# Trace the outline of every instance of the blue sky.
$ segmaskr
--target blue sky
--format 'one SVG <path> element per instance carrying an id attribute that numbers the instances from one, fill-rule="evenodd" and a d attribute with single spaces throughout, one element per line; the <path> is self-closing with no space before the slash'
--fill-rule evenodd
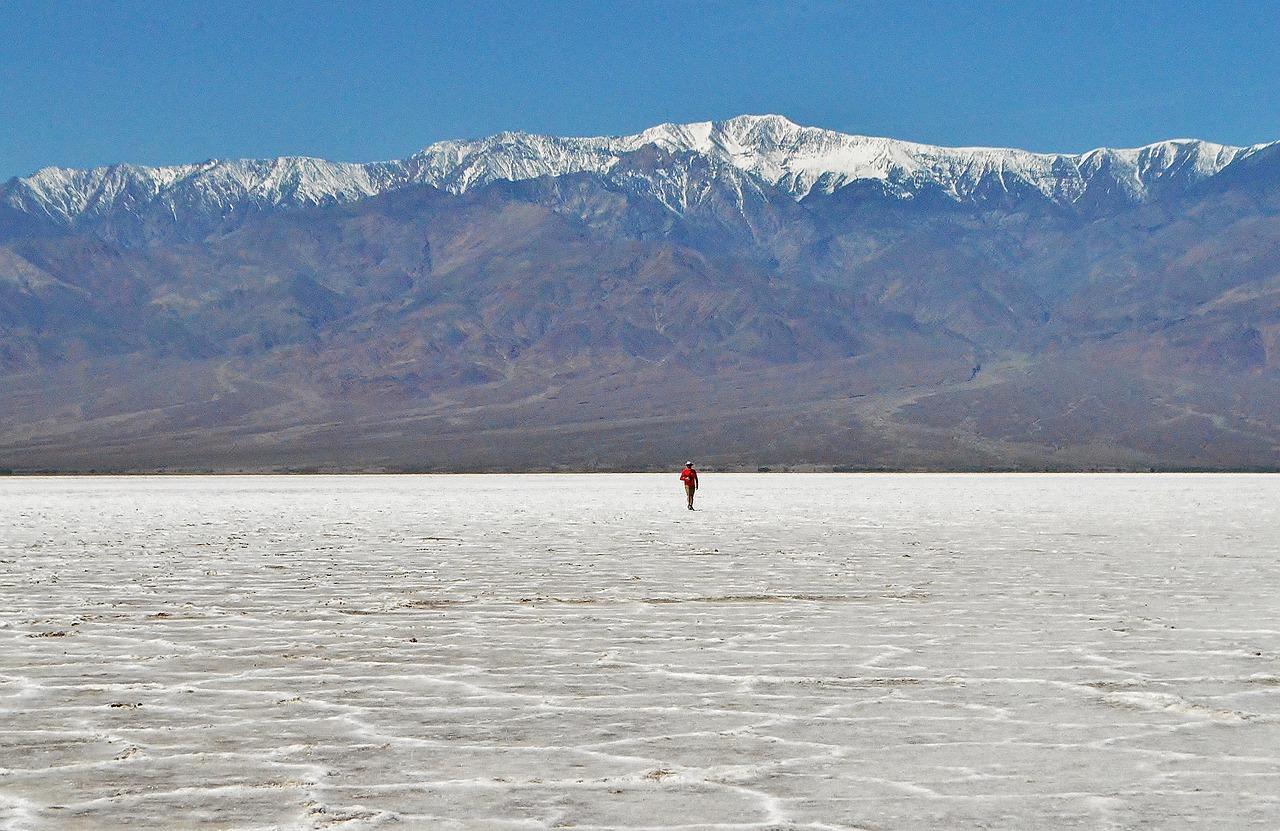
<path id="1" fill-rule="evenodd" d="M 1192 137 L 1239 145 L 1280 139 L 1280 3 L 1270 2 L 899 2 L 719 0 L 612 0 L 420 2 L 254 0 L 63 2 L 8 0 L 0 11 L 0 181 L 44 166 L 87 167 L 123 161 L 156 165 L 225 158 L 309 155 L 350 162 L 402 158 L 439 139 L 483 136 L 508 129 L 571 135 L 621 135 L 666 121 L 716 120 L 744 113 L 780 113 L 801 124 L 943 145 L 1010 146 L 1039 151 L 1079 152 L 1099 146 L 1132 147 L 1167 138 Z"/>

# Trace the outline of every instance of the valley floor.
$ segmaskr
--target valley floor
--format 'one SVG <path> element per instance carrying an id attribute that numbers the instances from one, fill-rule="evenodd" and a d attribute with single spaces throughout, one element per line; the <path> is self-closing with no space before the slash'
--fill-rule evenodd
<path id="1" fill-rule="evenodd" d="M 663 829 L 1130 829 L 1273 828 L 1280 824 L 1280 565 L 1275 555 L 1280 479 L 1266 475 L 1097 474 L 708 474 L 691 513 L 674 473 L 621 475 L 0 478 L 6 530 L 0 541 L 0 824 L 5 829 Z"/>

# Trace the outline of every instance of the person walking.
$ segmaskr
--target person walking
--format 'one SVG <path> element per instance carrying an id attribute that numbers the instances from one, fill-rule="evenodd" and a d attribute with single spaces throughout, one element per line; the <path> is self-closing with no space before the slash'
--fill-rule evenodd
<path id="1" fill-rule="evenodd" d="M 692 461 L 686 461 L 684 470 L 680 474 L 680 479 L 684 486 L 687 498 L 687 504 L 688 510 L 694 510 L 694 496 L 695 492 L 698 488 L 698 475 L 693 466 Z"/>

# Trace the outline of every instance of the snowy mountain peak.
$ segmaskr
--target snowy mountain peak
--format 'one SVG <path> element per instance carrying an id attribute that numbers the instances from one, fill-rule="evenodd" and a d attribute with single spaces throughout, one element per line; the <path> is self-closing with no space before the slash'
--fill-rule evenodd
<path id="1" fill-rule="evenodd" d="M 246 204 L 300 206 L 352 200 L 376 194 L 384 189 L 374 176 L 377 166 L 335 163 L 304 157 L 287 157 L 270 160 L 207 161 L 199 164 L 154 168 L 125 164 L 89 170 L 46 168 L 29 177 L 11 181 L 0 190 L 4 202 L 27 213 L 43 216 L 62 224 L 105 217 L 117 211 L 134 209 L 143 205 L 163 204 L 177 215 L 181 207 L 196 205 L 229 211 Z"/>
<path id="2" fill-rule="evenodd" d="M 1130 150 L 1100 149 L 1077 155 L 1047 154 L 1000 148 L 947 148 L 801 126 L 780 115 L 743 115 L 724 121 L 658 125 L 631 136 L 579 138 L 505 132 L 479 140 L 438 142 L 405 160 L 364 164 L 335 163 L 306 157 L 227 161 L 155 168 L 124 164 L 90 170 L 47 169 L 0 186 L 0 204 L 65 225 L 150 207 L 178 217 L 190 211 L 224 214 L 247 208 L 290 207 L 349 202 L 413 184 L 428 184 L 456 194 L 500 180 L 515 181 L 580 173 L 608 176 L 623 159 L 646 147 L 701 158 L 741 189 L 740 176 L 800 200 L 815 192 L 829 194 L 857 181 L 876 181 L 887 196 L 908 201 L 925 192 L 939 192 L 958 202 L 979 202 L 1001 194 L 1019 199 L 1032 193 L 1063 206 L 1074 204 L 1095 186 L 1133 201 L 1149 199 L 1153 186 L 1206 179 L 1265 145 L 1243 149 L 1181 138 Z M 644 184 L 629 170 L 626 182 L 645 192 L 671 194 L 672 171 L 658 171 Z M 682 211 L 687 200 L 671 196 L 661 200 L 673 210 Z"/>

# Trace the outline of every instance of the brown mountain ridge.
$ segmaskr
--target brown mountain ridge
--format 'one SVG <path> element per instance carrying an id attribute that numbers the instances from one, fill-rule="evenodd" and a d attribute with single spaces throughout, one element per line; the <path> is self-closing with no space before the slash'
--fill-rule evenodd
<path id="1" fill-rule="evenodd" d="M 1280 465 L 1280 149 L 1270 148 L 1207 178 L 1135 202 L 1101 196 L 1069 208 L 1017 192 L 966 203 L 924 190 L 907 200 L 865 181 L 797 198 L 776 186 L 729 176 L 697 155 L 644 146 L 610 169 L 483 184 L 460 192 L 417 183 L 347 202 L 245 209 L 167 223 L 138 209 L 68 224 L 40 220 L 9 205 L 0 210 L 0 467 L 20 471 L 257 471 L 652 470 L 693 457 L 709 468 L 1273 470 Z M 679 172 L 680 209 L 652 184 Z"/>

